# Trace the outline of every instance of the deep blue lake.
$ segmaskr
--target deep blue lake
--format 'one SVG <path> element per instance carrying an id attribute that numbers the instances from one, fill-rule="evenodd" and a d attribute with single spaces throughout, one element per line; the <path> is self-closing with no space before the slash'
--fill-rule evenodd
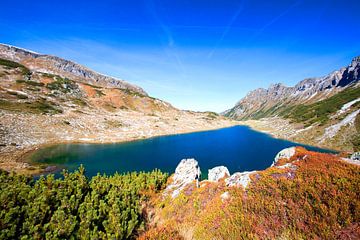
<path id="1" fill-rule="evenodd" d="M 166 172 L 173 173 L 180 160 L 186 158 L 195 158 L 199 163 L 203 174 L 202 177 L 207 177 L 207 170 L 216 166 L 223 165 L 227 167 L 231 173 L 239 171 L 262 170 L 270 166 L 276 154 L 283 149 L 292 146 L 303 146 L 310 150 L 329 152 L 329 151 L 284 140 L 276 139 L 266 134 L 255 131 L 245 126 L 237 126 L 233 127 L 209 131 L 158 137 L 130 142 L 113 144 L 65 144 L 53 146 L 38 150 L 32 156 L 32 161 L 54 165 L 71 170 L 78 168 L 80 164 L 84 164 L 87 176 L 93 176 L 99 173 L 112 174 L 116 172 L 143 171 L 150 171 L 156 168 Z"/>

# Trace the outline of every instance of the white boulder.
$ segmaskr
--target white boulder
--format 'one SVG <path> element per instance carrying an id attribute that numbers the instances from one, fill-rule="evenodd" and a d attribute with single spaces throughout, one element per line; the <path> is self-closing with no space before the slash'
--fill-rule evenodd
<path id="1" fill-rule="evenodd" d="M 274 160 L 271 166 L 274 166 L 279 159 L 289 159 L 293 156 L 295 155 L 296 149 L 295 147 L 289 147 L 291 148 L 286 148 L 282 150 L 276 155 Z"/>
<path id="2" fill-rule="evenodd" d="M 173 180 L 171 184 L 169 184 L 165 190 L 165 194 L 166 193 L 172 192 L 171 195 L 174 199 L 188 184 L 190 184 L 195 180 L 199 179 L 201 174 L 200 168 L 197 161 L 194 159 L 182 159 L 176 168 L 175 173 L 173 176 Z"/>
<path id="3" fill-rule="evenodd" d="M 250 182 L 251 182 L 250 175 L 256 172 L 257 171 L 249 171 L 247 172 L 237 172 L 230 176 L 229 178 L 225 179 L 226 186 L 233 187 L 237 187 L 242 186 L 245 190 Z"/>
<path id="4" fill-rule="evenodd" d="M 225 166 L 218 166 L 208 170 L 208 180 L 210 181 L 217 182 L 221 179 L 225 177 L 229 177 L 230 175 L 229 171 L 228 170 Z"/>

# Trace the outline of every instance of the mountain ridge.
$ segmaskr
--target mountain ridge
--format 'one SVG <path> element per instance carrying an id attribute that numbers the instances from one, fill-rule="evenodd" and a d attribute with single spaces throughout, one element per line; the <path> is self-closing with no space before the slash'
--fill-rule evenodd
<path id="1" fill-rule="evenodd" d="M 341 91 L 349 86 L 353 84 L 358 85 L 360 78 L 360 56 L 358 56 L 353 58 L 350 64 L 346 67 L 341 68 L 321 77 L 317 77 L 305 78 L 293 86 L 286 86 L 280 83 L 271 84 L 267 89 L 263 88 L 254 89 L 236 103 L 234 107 L 223 112 L 222 114 L 231 118 L 240 120 L 253 119 L 257 119 L 254 115 L 260 108 L 269 108 L 277 104 L 285 104 L 278 101 L 283 101 L 288 104 L 295 103 L 309 103 L 321 100 Z"/>
<path id="2" fill-rule="evenodd" d="M 74 78 L 78 78 L 78 80 L 94 84 L 98 84 L 105 87 L 117 87 L 123 89 L 127 89 L 147 96 L 148 94 L 140 87 L 117 78 L 113 77 L 94 71 L 87 67 L 73 61 L 68 60 L 52 55 L 42 54 L 29 50 L 6 44 L 0 43 L 0 57 L 12 61 L 19 62 L 27 67 L 33 71 L 38 71 L 53 74 L 59 75 L 63 77 Z"/>

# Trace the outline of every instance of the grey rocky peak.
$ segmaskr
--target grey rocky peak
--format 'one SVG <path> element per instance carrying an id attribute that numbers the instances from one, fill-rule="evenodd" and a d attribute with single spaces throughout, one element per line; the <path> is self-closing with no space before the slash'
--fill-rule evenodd
<path id="1" fill-rule="evenodd" d="M 247 188 L 249 183 L 251 182 L 250 175 L 251 175 L 257 172 L 255 171 L 247 171 L 243 172 L 237 172 L 233 174 L 228 178 L 225 179 L 226 186 L 231 187 L 242 187 L 245 189 Z"/>
<path id="2" fill-rule="evenodd" d="M 225 177 L 229 177 L 230 175 L 229 171 L 228 170 L 225 166 L 218 166 L 208 170 L 208 180 L 210 181 L 217 182 L 221 179 Z"/>
<path id="3" fill-rule="evenodd" d="M 105 87 L 119 88 L 125 90 L 131 91 L 143 95 L 147 95 L 147 93 L 141 88 L 135 85 L 129 83 L 123 80 L 101 74 L 77 63 L 54 56 L 41 54 L 28 50 L 4 44 L 0 44 L 0 58 L 17 62 L 22 64 L 33 71 L 48 73 L 58 75 L 74 80 L 86 83 L 93 84 Z"/>
<path id="4" fill-rule="evenodd" d="M 172 183 L 168 185 L 166 189 L 165 188 L 165 193 L 171 193 L 171 196 L 174 198 L 188 185 L 193 183 L 196 180 L 200 178 L 201 172 L 200 168 L 197 161 L 194 159 L 182 159 L 176 168 L 175 172 L 172 178 Z"/>
<path id="5" fill-rule="evenodd" d="M 268 89 L 260 88 L 251 91 L 232 108 L 223 112 L 222 115 L 239 120 L 254 119 L 258 119 L 264 117 L 275 116 L 279 113 L 278 109 L 281 109 L 282 106 L 287 106 L 297 104 L 312 103 L 312 102 L 324 99 L 343 90 L 348 87 L 359 85 L 360 75 L 360 56 L 354 58 L 349 65 L 322 77 L 307 78 L 301 81 L 292 87 L 287 87 L 280 83 L 270 85 Z"/>

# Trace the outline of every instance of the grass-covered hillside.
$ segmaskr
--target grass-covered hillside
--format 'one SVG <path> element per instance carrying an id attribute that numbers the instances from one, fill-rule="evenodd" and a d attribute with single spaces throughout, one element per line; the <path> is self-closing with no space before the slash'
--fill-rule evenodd
<path id="1" fill-rule="evenodd" d="M 346 162 L 333 155 L 311 152 L 299 147 L 296 153 L 289 161 L 278 161 L 277 166 L 282 166 L 291 161 L 292 168 L 272 167 L 251 175 L 252 181 L 246 189 L 231 187 L 226 187 L 223 180 L 218 183 L 206 182 L 202 183 L 200 189 L 190 184 L 176 199 L 157 200 L 157 222 L 140 238 L 145 239 L 359 239 L 360 235 L 360 177 L 360 167 Z M 224 192 L 228 192 L 228 198 L 223 198 Z"/>
<path id="2" fill-rule="evenodd" d="M 91 179 L 86 178 L 84 174 L 84 168 L 81 167 L 73 173 L 63 172 L 63 179 L 55 179 L 52 174 L 35 181 L 27 177 L 7 173 L 3 171 L 0 172 L 0 239 L 133 239 L 141 232 L 145 230 L 146 216 L 144 209 L 149 199 L 162 189 L 167 179 L 167 175 L 158 171 L 147 173 L 130 173 L 122 175 L 118 174 L 111 176 L 96 176 Z"/>
<path id="3" fill-rule="evenodd" d="M 355 88 L 348 88 L 343 91 L 338 93 L 332 97 L 310 104 L 304 104 L 296 105 L 279 110 L 280 115 L 290 119 L 296 122 L 303 123 L 307 126 L 317 123 L 321 125 L 325 125 L 330 120 L 331 116 L 341 109 L 345 104 L 355 100 L 360 97 L 360 87 Z M 360 102 L 357 102 L 351 107 L 355 110 L 360 108 Z"/>

